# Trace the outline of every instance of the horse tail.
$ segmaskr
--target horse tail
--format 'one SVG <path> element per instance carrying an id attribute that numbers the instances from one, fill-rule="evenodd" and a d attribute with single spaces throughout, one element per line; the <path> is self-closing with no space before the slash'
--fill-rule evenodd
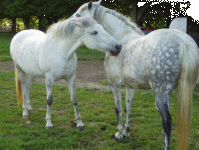
<path id="1" fill-rule="evenodd" d="M 193 91 L 195 83 L 197 79 L 198 74 L 199 58 L 199 54 L 198 48 L 195 47 L 194 44 L 189 44 L 184 42 L 179 54 L 180 74 L 179 81 L 178 79 L 177 94 L 178 99 L 177 106 L 177 140 L 178 150 L 188 150 L 189 142 L 189 134 L 191 127 L 191 123 L 192 103 Z"/>
<path id="2" fill-rule="evenodd" d="M 21 88 L 21 83 L 18 78 L 18 74 L 16 66 L 15 68 L 15 79 L 16 87 L 16 91 L 18 102 L 18 106 L 22 106 L 23 102 L 23 96 Z"/>

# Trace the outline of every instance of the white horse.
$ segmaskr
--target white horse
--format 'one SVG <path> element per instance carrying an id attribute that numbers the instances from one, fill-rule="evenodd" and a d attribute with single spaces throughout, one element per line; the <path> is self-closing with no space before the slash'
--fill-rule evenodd
<path id="1" fill-rule="evenodd" d="M 13 60 L 15 66 L 16 76 L 16 82 L 20 81 L 21 82 L 23 97 L 23 118 L 26 119 L 28 118 L 28 111 L 31 111 L 32 109 L 30 105 L 29 93 L 33 77 L 40 75 L 45 76 L 46 80 L 47 100 L 46 128 L 49 129 L 53 128 L 53 124 L 51 122 L 51 107 L 53 99 L 52 95 L 53 85 L 54 81 L 64 78 L 68 81 L 68 86 L 71 97 L 71 100 L 74 106 L 76 119 L 77 121 L 77 126 L 79 130 L 84 130 L 84 124 L 82 123 L 80 114 L 78 109 L 75 90 L 76 69 L 77 65 L 77 57 L 75 52 L 80 46 L 85 45 L 91 49 L 95 49 L 106 52 L 110 53 L 112 55 L 117 55 L 121 49 L 121 45 L 103 29 L 102 25 L 98 24 L 93 19 L 84 17 L 82 18 L 75 18 L 66 20 L 53 24 L 48 30 L 46 34 L 38 30 L 25 30 L 20 32 L 14 36 L 11 42 L 10 49 L 10 53 Z M 25 79 L 25 74 L 27 74 L 27 79 Z M 21 91 L 17 91 L 18 94 Z"/>
<path id="2" fill-rule="evenodd" d="M 133 98 L 135 90 L 133 89 L 140 89 L 148 87 L 154 91 L 155 95 L 155 101 L 156 107 L 162 118 L 162 123 L 165 134 L 164 143 L 164 149 L 168 150 L 170 145 L 170 137 L 172 126 L 172 121 L 169 110 L 169 97 L 173 89 L 177 87 L 178 91 L 178 110 L 177 136 L 179 149 L 188 149 L 188 136 L 190 125 L 192 102 L 192 96 L 194 85 L 197 79 L 199 62 L 199 52 L 198 47 L 194 40 L 190 36 L 183 32 L 176 30 L 163 29 L 157 30 L 145 36 L 143 32 L 138 28 L 136 24 L 132 22 L 126 17 L 114 11 L 100 5 L 101 1 L 95 2 L 84 3 L 73 15 L 72 17 L 88 16 L 95 19 L 99 23 L 103 25 L 105 30 L 122 44 L 122 49 L 117 57 L 113 57 L 108 53 L 106 54 L 105 61 L 105 70 L 108 77 L 109 84 L 113 93 L 115 100 L 116 111 L 118 120 L 118 131 L 115 135 L 118 139 L 122 139 L 123 135 L 128 137 L 130 128 L 129 116 L 131 111 Z M 126 120 L 125 127 L 123 130 L 122 119 L 122 108 L 120 87 L 123 83 L 126 87 L 126 106 L 125 104 Z"/>

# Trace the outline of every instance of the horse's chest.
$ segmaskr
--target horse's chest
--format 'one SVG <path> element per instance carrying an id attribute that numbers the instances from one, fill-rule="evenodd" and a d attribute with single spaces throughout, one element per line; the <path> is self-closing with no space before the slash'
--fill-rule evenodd
<path id="1" fill-rule="evenodd" d="M 109 55 L 111 54 L 107 54 L 105 58 L 105 68 L 106 74 L 110 82 L 114 83 L 118 85 L 121 85 L 122 82 L 120 76 L 120 62 L 118 58 L 119 57 L 111 56 Z"/>
<path id="2" fill-rule="evenodd" d="M 66 78 L 72 75 L 76 72 L 77 62 L 77 60 L 75 56 L 70 59 L 68 60 L 67 61 L 63 59 L 58 61 L 54 61 L 52 62 L 52 66 L 50 68 L 50 72 L 54 75 L 52 76 L 56 77 L 56 80 L 58 80 L 62 78 Z"/>
<path id="3" fill-rule="evenodd" d="M 140 52 L 134 53 L 136 52 L 131 51 L 127 51 L 121 58 L 121 62 L 120 73 L 123 84 L 132 88 L 147 88 L 149 85 L 148 80 L 148 76 L 146 72 L 145 67 L 143 63 L 142 58 L 140 55 Z"/>

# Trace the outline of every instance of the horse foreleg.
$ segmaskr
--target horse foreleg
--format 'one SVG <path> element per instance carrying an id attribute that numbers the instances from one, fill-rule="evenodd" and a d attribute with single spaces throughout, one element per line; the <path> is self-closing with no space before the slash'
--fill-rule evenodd
<path id="1" fill-rule="evenodd" d="M 156 94 L 155 98 L 156 100 L 156 107 L 162 118 L 162 125 L 165 133 L 164 140 L 164 150 L 169 150 L 170 144 L 170 136 L 172 128 L 172 119 L 170 115 L 169 108 L 169 96 L 168 92 L 164 92 L 166 93 L 160 93 Z"/>
<path id="2" fill-rule="evenodd" d="M 30 90 L 32 83 L 32 79 L 33 79 L 31 75 L 27 75 L 26 86 L 26 90 L 27 100 L 28 112 L 31 113 L 32 113 L 32 108 L 30 104 L 30 98 L 29 93 L 30 95 Z"/>
<path id="3" fill-rule="evenodd" d="M 122 109 L 121 96 L 121 92 L 119 87 L 115 85 L 114 85 L 109 82 L 109 85 L 112 91 L 115 101 L 115 110 L 117 115 L 118 125 L 118 131 L 115 135 L 116 138 L 121 139 L 123 138 L 123 131 L 122 116 Z"/>
<path id="4" fill-rule="evenodd" d="M 77 102 L 75 90 L 75 84 L 76 74 L 73 75 L 67 79 L 68 84 L 68 88 L 71 96 L 71 100 L 74 106 L 76 120 L 77 122 L 77 126 L 80 131 L 84 130 L 85 128 L 83 122 L 81 120 L 81 116 L 79 112 L 78 105 L 77 107 Z"/>
<path id="5" fill-rule="evenodd" d="M 126 87 L 126 101 L 125 108 L 126 118 L 125 129 L 123 131 L 123 135 L 127 137 L 129 137 L 130 125 L 130 118 L 129 120 L 130 116 L 130 115 L 132 107 L 132 102 L 135 90 L 133 89 L 129 89 L 131 88 Z"/>
<path id="6" fill-rule="evenodd" d="M 53 124 L 51 122 L 51 107 L 53 100 L 52 92 L 53 88 L 53 80 L 49 78 L 46 77 L 46 84 L 47 98 L 47 111 L 46 118 L 45 118 L 47 123 L 46 124 L 46 129 L 53 129 Z"/>

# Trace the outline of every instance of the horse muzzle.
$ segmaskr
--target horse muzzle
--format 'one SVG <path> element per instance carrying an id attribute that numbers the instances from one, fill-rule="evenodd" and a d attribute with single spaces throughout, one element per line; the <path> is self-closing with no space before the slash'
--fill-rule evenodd
<path id="1" fill-rule="evenodd" d="M 120 45 L 116 45 L 115 48 L 114 52 L 112 49 L 110 52 L 112 56 L 116 56 L 120 53 L 122 46 Z"/>

